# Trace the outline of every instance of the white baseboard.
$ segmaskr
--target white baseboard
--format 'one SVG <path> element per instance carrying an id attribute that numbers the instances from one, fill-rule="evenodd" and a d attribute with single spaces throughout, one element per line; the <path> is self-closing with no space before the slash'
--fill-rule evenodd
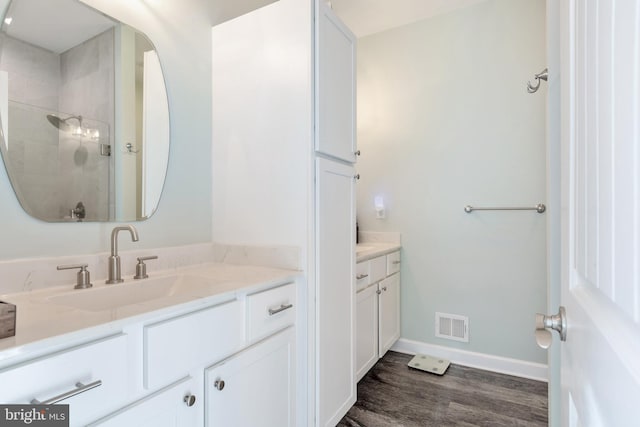
<path id="1" fill-rule="evenodd" d="M 426 354 L 450 360 L 453 363 L 469 367 L 531 379 L 548 382 L 548 369 L 547 365 L 520 360 L 473 352 L 400 338 L 390 350 L 413 355 L 418 354 Z"/>

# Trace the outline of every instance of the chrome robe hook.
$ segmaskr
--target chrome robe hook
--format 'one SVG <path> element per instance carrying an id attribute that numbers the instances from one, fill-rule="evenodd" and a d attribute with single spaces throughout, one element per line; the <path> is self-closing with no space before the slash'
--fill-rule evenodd
<path id="1" fill-rule="evenodd" d="M 527 84 L 527 89 L 528 93 L 533 93 L 537 92 L 540 86 L 541 82 L 541 80 L 547 81 L 548 79 L 548 70 L 546 67 L 542 72 L 534 75 L 537 84 L 536 85 L 532 85 L 530 81 Z"/>

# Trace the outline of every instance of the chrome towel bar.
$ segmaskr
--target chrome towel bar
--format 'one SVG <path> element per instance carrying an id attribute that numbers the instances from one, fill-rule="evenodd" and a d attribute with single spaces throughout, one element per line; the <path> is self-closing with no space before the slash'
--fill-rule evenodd
<path id="1" fill-rule="evenodd" d="M 546 205 L 540 203 L 535 206 L 531 207 L 475 207 L 468 205 L 463 208 L 466 213 L 470 213 L 476 210 L 534 210 L 540 213 L 544 213 L 546 210 Z"/>

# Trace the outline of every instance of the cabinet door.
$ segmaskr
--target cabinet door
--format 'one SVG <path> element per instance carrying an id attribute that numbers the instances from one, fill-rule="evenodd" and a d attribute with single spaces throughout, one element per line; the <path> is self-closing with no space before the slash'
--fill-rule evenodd
<path id="1" fill-rule="evenodd" d="M 316 196 L 316 367 L 317 403 L 316 426 L 335 426 L 356 400 L 355 345 L 355 223 L 355 184 L 353 167 L 324 159 L 317 159 Z"/>
<path id="2" fill-rule="evenodd" d="M 295 388 L 294 329 L 290 328 L 270 338 L 207 370 L 205 374 L 205 424 L 210 427 L 286 427 L 295 425 Z"/>
<path id="3" fill-rule="evenodd" d="M 131 426 L 142 427 L 192 427 L 202 424 L 202 382 L 191 378 L 187 377 L 152 394 L 128 406 L 109 416 L 94 422 L 88 426 L 113 427 Z"/>
<path id="4" fill-rule="evenodd" d="M 356 80 L 355 76 L 356 46 L 356 38 L 327 5 L 325 1 L 316 1 L 318 5 L 316 27 L 316 125 L 316 151 L 350 162 L 355 162 L 356 140 L 356 107 Z"/>
<path id="5" fill-rule="evenodd" d="M 358 382 L 378 360 L 378 298 L 377 294 L 378 290 L 378 285 L 373 285 L 357 293 L 357 297 L 356 340 L 357 340 L 356 351 L 357 380 Z"/>
<path id="6" fill-rule="evenodd" d="M 400 336 L 400 274 L 396 273 L 379 283 L 379 355 L 380 359 L 387 352 Z"/>

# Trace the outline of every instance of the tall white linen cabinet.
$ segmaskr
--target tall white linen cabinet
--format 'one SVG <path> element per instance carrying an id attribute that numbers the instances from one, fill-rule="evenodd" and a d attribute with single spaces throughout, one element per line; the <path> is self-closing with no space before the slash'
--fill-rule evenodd
<path id="1" fill-rule="evenodd" d="M 276 244 L 301 248 L 300 267 L 307 279 L 297 290 L 294 354 L 295 368 L 285 373 L 296 377 L 294 390 L 288 389 L 295 397 L 295 425 L 324 427 L 336 425 L 356 400 L 355 279 L 356 92 L 356 38 L 323 0 L 280 0 L 248 14 L 216 26 L 212 30 L 212 108 L 213 240 L 227 244 L 266 246 Z M 260 425 L 278 425 L 269 423 L 265 416 Z M 290 385 L 279 377 L 280 384 Z"/>
<path id="2" fill-rule="evenodd" d="M 315 220 L 316 276 L 316 426 L 334 426 L 356 401 L 355 328 L 355 190 L 356 174 L 354 166 L 357 154 L 356 141 L 355 97 L 356 87 L 355 71 L 356 51 L 356 39 L 349 29 L 342 23 L 324 1 L 317 1 L 316 5 L 315 36 L 315 92 L 316 216 Z"/>

